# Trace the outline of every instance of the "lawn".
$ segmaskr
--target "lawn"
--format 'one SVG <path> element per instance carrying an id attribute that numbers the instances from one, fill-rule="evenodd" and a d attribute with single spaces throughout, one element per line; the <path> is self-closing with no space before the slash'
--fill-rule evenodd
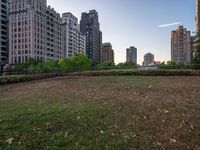
<path id="1" fill-rule="evenodd" d="M 113 77 L 61 77 L 35 81 L 0 86 L 0 149 L 56 149 L 79 150 L 149 150 L 199 150 L 200 144 L 200 77 L 148 77 L 140 76 L 128 77 L 124 76 L 122 77 L 117 76 Z"/>

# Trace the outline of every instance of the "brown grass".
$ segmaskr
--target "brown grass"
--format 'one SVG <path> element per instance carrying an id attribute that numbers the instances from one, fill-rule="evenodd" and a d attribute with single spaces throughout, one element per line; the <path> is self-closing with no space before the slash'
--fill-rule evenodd
<path id="1" fill-rule="evenodd" d="M 120 130 L 126 129 L 133 135 L 153 145 L 154 149 L 162 149 L 199 150 L 200 148 L 200 77 L 139 77 L 63 77 L 16 84 L 0 86 L 0 107 L 5 108 L 28 104 L 31 102 L 38 103 L 46 102 L 50 103 L 59 101 L 60 102 L 64 102 L 68 101 L 72 102 L 91 101 L 96 103 L 100 107 L 104 107 L 105 105 L 109 105 L 109 109 L 105 115 L 115 118 L 120 122 L 118 126 Z M 132 144 L 133 149 L 137 149 L 133 142 Z"/>

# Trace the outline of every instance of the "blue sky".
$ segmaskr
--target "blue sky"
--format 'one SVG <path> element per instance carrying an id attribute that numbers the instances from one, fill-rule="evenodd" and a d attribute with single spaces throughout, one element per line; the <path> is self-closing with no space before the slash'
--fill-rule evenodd
<path id="1" fill-rule="evenodd" d="M 166 24 L 170 23 L 179 22 L 191 31 L 195 31 L 195 0 L 122 0 L 67 0 L 47 0 L 48 4 L 55 8 L 58 13 L 71 12 L 80 19 L 82 12 L 87 12 L 92 9 L 98 10 L 101 29 L 103 33 L 103 42 L 111 42 L 115 51 L 115 63 L 124 62 L 126 59 L 126 48 L 131 46 L 135 46 L 138 50 L 138 63 L 141 64 L 143 60 L 143 56 L 148 52 L 154 53 L 156 61 L 165 61 L 170 60 L 171 51 L 170 38 L 171 30 L 177 29 L 177 25 L 163 28 L 157 27 L 162 24 Z"/>

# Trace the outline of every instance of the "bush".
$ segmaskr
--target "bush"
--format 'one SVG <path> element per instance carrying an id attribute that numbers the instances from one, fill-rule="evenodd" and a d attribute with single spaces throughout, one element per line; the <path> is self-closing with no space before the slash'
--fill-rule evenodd
<path id="1" fill-rule="evenodd" d="M 11 70 L 11 74 L 13 75 L 22 74 L 29 74 L 48 73 L 53 73 L 64 72 L 81 71 L 86 70 L 90 70 L 92 65 L 92 61 L 89 59 L 83 54 L 79 54 L 77 55 L 69 58 L 65 58 L 58 61 L 59 60 L 47 60 L 43 61 L 41 60 L 37 61 L 33 59 L 28 60 L 25 64 L 19 64 L 15 65 L 14 69 Z"/>
<path id="2" fill-rule="evenodd" d="M 136 69 L 137 68 L 137 64 L 136 64 L 132 62 L 127 62 L 123 63 L 119 63 L 117 66 L 117 68 L 122 69 L 131 68 L 135 68 Z"/>
<path id="3" fill-rule="evenodd" d="M 97 65 L 96 64 L 96 69 L 111 69 L 115 68 L 115 63 L 113 62 L 107 61 L 102 63 L 101 63 Z"/>
<path id="4" fill-rule="evenodd" d="M 184 62 L 181 62 L 177 63 L 174 61 L 168 61 L 166 65 L 164 62 L 159 65 L 158 64 L 158 69 L 185 69 L 186 68 L 186 64 L 185 66 Z"/>
<path id="5" fill-rule="evenodd" d="M 84 54 L 80 54 L 69 58 L 65 58 L 59 61 L 58 65 L 61 71 L 64 72 L 80 71 L 86 70 L 90 70 L 92 65 L 92 61 L 85 56 Z"/>

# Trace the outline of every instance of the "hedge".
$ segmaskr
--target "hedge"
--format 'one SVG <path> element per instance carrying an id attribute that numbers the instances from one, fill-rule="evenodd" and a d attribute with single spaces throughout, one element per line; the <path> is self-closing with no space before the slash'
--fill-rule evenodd
<path id="1" fill-rule="evenodd" d="M 46 74 L 30 75 L 20 75 L 8 76 L 4 76 L 0 77 L 0 85 L 15 83 L 27 82 L 28 81 L 37 80 L 49 78 L 54 77 L 61 76 L 65 75 L 60 73 L 59 74 L 55 73 L 54 74 L 52 73 L 50 74 Z"/>
<path id="2" fill-rule="evenodd" d="M 47 74 L 29 75 L 24 75 L 8 76 L 4 76 L 0 77 L 0 85 L 13 83 L 17 83 L 35 80 L 43 79 L 60 76 L 200 76 L 200 71 L 198 70 L 145 70 L 127 69 L 127 70 L 125 69 L 121 70 L 118 69 L 114 70 L 96 71 L 74 72 L 75 73 L 67 73 L 69 74 L 63 73 L 53 73 Z"/>

